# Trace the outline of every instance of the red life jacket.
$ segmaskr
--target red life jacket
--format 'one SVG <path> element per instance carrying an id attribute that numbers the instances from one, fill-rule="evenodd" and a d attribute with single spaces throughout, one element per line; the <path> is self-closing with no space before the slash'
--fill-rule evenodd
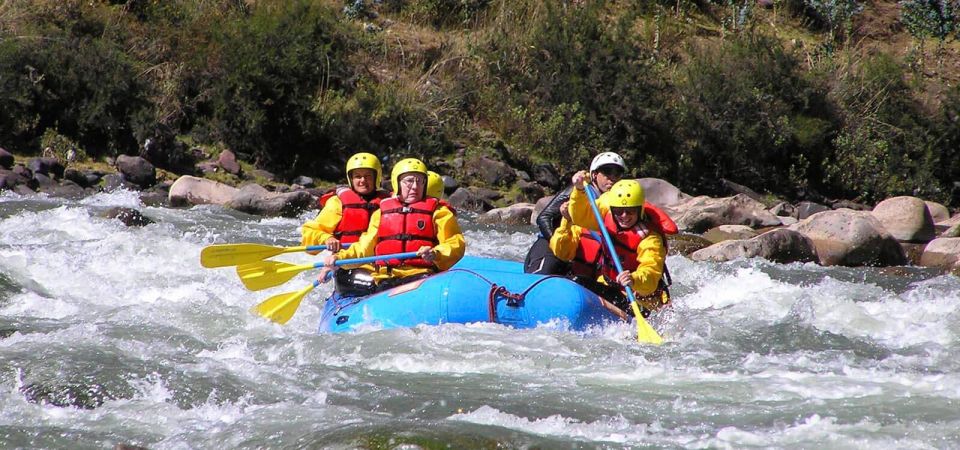
<path id="1" fill-rule="evenodd" d="M 572 270 L 574 275 L 595 279 L 601 274 L 614 281 L 618 274 L 615 263 L 606 256 L 606 250 L 600 232 L 593 233 L 584 228 L 582 232 L 576 254 L 572 262 Z M 633 272 L 639 265 L 637 258 L 637 249 L 641 241 L 649 234 L 649 230 L 645 224 L 641 222 L 629 230 L 619 230 L 611 214 L 606 214 L 604 218 L 604 225 L 613 241 L 615 250 L 624 270 Z"/>
<path id="2" fill-rule="evenodd" d="M 433 213 L 441 206 L 437 198 L 428 197 L 424 200 L 407 205 L 403 204 L 396 196 L 380 201 L 381 217 L 377 235 L 378 239 L 375 249 L 375 254 L 380 255 L 416 251 L 423 246 L 434 246 L 438 244 L 437 233 L 433 220 Z M 402 260 L 396 259 L 377 262 L 378 265 L 392 267 L 404 265 L 433 268 L 434 264 L 419 258 Z"/>
<path id="3" fill-rule="evenodd" d="M 377 191 L 370 201 L 366 200 L 349 187 L 345 186 L 338 186 L 335 191 L 328 192 L 321 197 L 319 201 L 322 208 L 334 194 L 340 199 L 342 206 L 342 217 L 332 235 L 343 243 L 353 243 L 358 241 L 360 235 L 368 229 L 370 215 L 379 208 L 381 200 L 390 196 L 386 191 Z"/>
<path id="4" fill-rule="evenodd" d="M 672 235 L 678 233 L 678 228 L 675 222 L 670 218 L 668 214 L 655 206 L 645 201 L 644 208 L 645 224 L 653 231 L 660 233 L 662 235 Z"/>

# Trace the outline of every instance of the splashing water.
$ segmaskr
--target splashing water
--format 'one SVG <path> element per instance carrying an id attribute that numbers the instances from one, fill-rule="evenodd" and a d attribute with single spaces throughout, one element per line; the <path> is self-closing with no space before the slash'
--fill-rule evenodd
<path id="1" fill-rule="evenodd" d="M 877 269 L 830 268 L 749 260 L 721 264 L 695 263 L 678 255 L 670 257 L 675 307 L 653 320 L 668 341 L 659 347 L 637 345 L 631 324 L 617 323 L 576 334 L 553 326 L 521 331 L 490 323 L 432 326 L 338 335 L 316 335 L 320 301 L 331 292 L 323 285 L 307 297 L 294 319 L 282 328 L 250 313 L 249 308 L 269 296 L 307 286 L 314 273 L 302 273 L 283 286 L 257 293 L 245 291 L 231 268 L 205 269 L 199 266 L 199 250 L 213 243 L 253 242 L 296 246 L 299 225 L 313 214 L 294 219 L 260 218 L 209 206 L 180 209 L 144 208 L 134 194 L 122 192 L 75 201 L 0 194 L 0 448 L 104 448 L 120 443 L 157 448 L 391 448 L 407 446 L 467 448 L 612 448 L 635 447 L 718 448 L 945 448 L 960 443 L 960 279 L 910 267 L 893 274 Z M 521 261 L 534 237 L 534 227 L 481 227 L 464 215 L 468 254 Z M 114 206 L 135 207 L 158 223 L 131 229 L 100 214 Z M 303 253 L 277 258 L 300 264 L 315 261 Z"/>

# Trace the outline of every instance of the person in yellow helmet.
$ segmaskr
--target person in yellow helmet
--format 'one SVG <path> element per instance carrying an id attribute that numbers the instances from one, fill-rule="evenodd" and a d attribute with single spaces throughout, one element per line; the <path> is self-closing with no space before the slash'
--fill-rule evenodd
<path id="1" fill-rule="evenodd" d="M 623 319 L 632 313 L 624 290 L 632 288 L 645 316 L 669 302 L 669 293 L 663 280 L 667 253 L 665 236 L 650 224 L 644 213 L 644 191 L 637 180 L 620 180 L 605 193 L 608 210 L 603 216 L 603 224 L 614 244 L 616 256 L 622 264 L 623 272 L 618 272 L 600 233 L 573 223 L 569 209 L 562 210 L 561 224 L 555 231 L 550 241 L 550 248 L 558 258 L 571 263 L 571 274 L 574 280 L 595 292 L 607 301 L 608 308 Z"/>
<path id="2" fill-rule="evenodd" d="M 429 169 L 427 177 L 428 177 L 426 194 L 430 197 L 441 199 L 444 193 L 444 186 L 443 181 L 441 175 Z"/>
<path id="3" fill-rule="evenodd" d="M 373 154 L 361 152 L 350 157 L 346 164 L 347 186 L 339 186 L 321 197 L 320 202 L 322 208 L 316 218 L 304 224 L 301 230 L 302 235 L 301 246 L 326 245 L 330 251 L 339 251 L 342 244 L 356 242 L 369 225 L 370 214 L 379 209 L 380 201 L 390 195 L 379 188 L 382 176 L 382 167 L 378 158 Z"/>
<path id="4" fill-rule="evenodd" d="M 536 219 L 536 224 L 539 230 L 538 238 L 529 249 L 524 262 L 524 272 L 545 275 L 566 273 L 569 269 L 568 265 L 554 255 L 549 248 L 549 242 L 555 230 L 560 224 L 562 216 L 561 211 L 567 209 L 567 204 L 574 189 L 570 186 L 557 194 L 553 198 L 538 215 Z M 611 152 L 602 152 L 594 157 L 589 168 L 589 175 L 592 186 L 601 193 L 606 192 L 614 183 L 622 178 L 627 169 L 623 158 L 618 154 Z"/>
<path id="5" fill-rule="evenodd" d="M 447 208 L 456 215 L 457 211 L 447 200 L 443 198 L 444 192 L 444 183 L 441 175 L 433 171 L 428 171 L 427 192 L 427 196 L 437 198 L 441 204 Z"/>
<path id="6" fill-rule="evenodd" d="M 393 259 L 376 262 L 372 274 L 374 285 L 369 292 L 375 292 L 424 277 L 451 267 L 464 256 L 466 244 L 455 214 L 436 198 L 427 195 L 428 169 L 419 159 L 409 158 L 398 162 L 392 170 L 391 180 L 396 191 L 395 195 L 381 201 L 379 210 L 372 214 L 368 228 L 352 246 L 326 257 L 324 272 L 331 270 L 338 259 L 349 259 L 417 251 L 416 257 L 404 260 Z"/>

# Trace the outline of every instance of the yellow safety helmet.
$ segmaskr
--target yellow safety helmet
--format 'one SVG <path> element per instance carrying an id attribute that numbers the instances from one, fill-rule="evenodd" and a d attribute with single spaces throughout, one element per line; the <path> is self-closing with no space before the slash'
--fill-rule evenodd
<path id="1" fill-rule="evenodd" d="M 428 170 L 426 165 L 418 159 L 414 158 L 406 158 L 396 163 L 392 169 L 391 176 L 392 187 L 395 194 L 399 194 L 399 177 L 404 174 L 413 172 L 422 174 L 426 177 L 428 177 Z"/>
<path id="2" fill-rule="evenodd" d="M 620 208 L 637 207 L 642 207 L 645 201 L 643 189 L 638 181 L 632 179 L 628 180 L 621 180 L 615 183 L 607 194 L 609 197 L 608 206 Z"/>
<path id="3" fill-rule="evenodd" d="M 427 185 L 426 194 L 430 197 L 441 198 L 444 192 L 444 186 L 442 178 L 439 174 L 433 171 L 428 171 L 427 178 Z"/>
<path id="4" fill-rule="evenodd" d="M 352 184 L 350 172 L 353 170 L 362 168 L 374 170 L 375 174 L 375 190 L 380 189 L 382 178 L 382 167 L 381 163 L 377 157 L 370 153 L 362 152 L 355 154 L 348 159 L 346 166 L 346 172 L 348 185 L 352 188 Z"/>

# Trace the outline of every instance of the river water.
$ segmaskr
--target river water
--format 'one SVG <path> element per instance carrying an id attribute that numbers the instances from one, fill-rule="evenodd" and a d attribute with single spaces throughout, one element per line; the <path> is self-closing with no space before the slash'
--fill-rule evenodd
<path id="1" fill-rule="evenodd" d="M 921 269 L 825 268 L 809 264 L 776 264 L 755 259 L 722 264 L 695 263 L 679 255 L 668 258 L 674 281 L 674 309 L 652 321 L 668 340 L 662 347 L 636 344 L 631 324 L 621 323 L 576 333 L 550 326 L 521 331 L 494 324 L 447 325 L 335 335 L 318 335 L 319 303 L 332 289 L 323 285 L 307 296 L 293 320 L 281 327 L 248 312 L 251 307 L 269 296 L 306 287 L 314 272 L 305 272 L 283 286 L 260 292 L 245 291 L 232 269 L 203 269 L 198 252 L 209 244 L 247 242 L 297 246 L 300 224 L 314 213 L 295 219 L 253 217 L 212 206 L 177 209 L 144 207 L 133 192 L 102 194 L 77 201 L 5 194 L 0 195 L 0 448 L 110 448 L 119 443 L 159 449 L 234 448 L 960 448 L 960 279 Z M 535 229 L 479 226 L 464 214 L 468 254 L 522 260 Z M 135 207 L 157 222 L 139 229 L 100 216 L 113 206 Z M 315 261 L 308 255 L 290 254 L 277 258 L 300 264 Z"/>

